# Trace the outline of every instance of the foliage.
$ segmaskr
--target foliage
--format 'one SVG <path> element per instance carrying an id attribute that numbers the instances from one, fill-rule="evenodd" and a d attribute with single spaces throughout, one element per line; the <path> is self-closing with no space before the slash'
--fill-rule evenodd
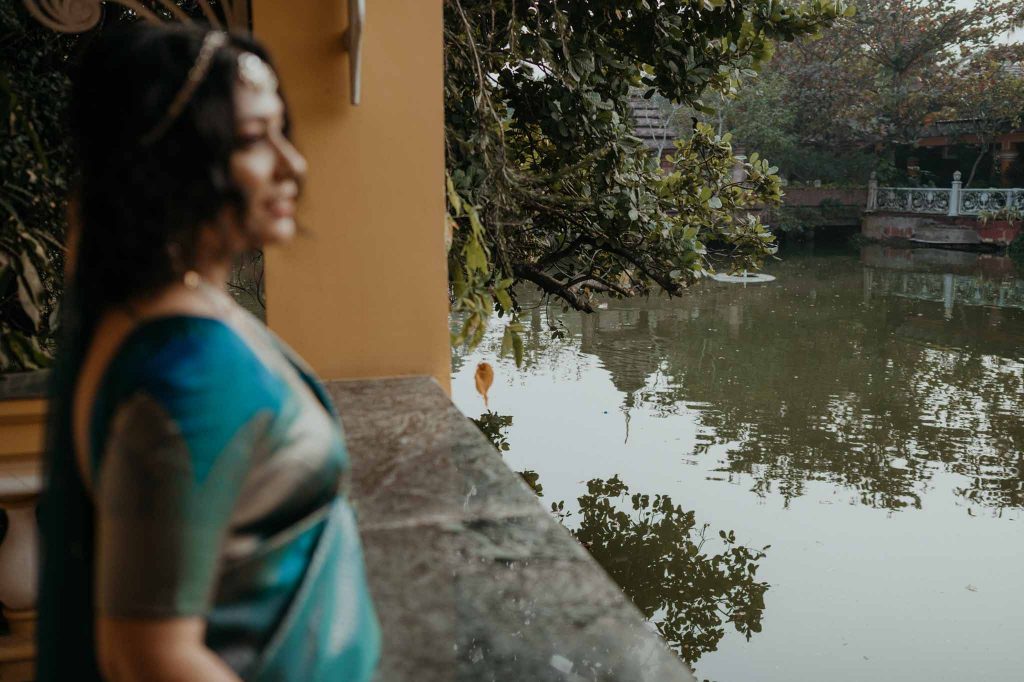
<path id="1" fill-rule="evenodd" d="M 957 137 L 978 147 L 977 155 L 964 186 L 971 186 L 982 160 L 1000 134 L 1024 124 L 1024 76 L 1008 65 L 1024 63 L 1024 46 L 994 48 L 983 55 L 964 63 L 958 71 L 958 82 L 942 115 L 946 118 L 957 120 Z M 994 164 L 997 158 L 992 155 Z"/>
<path id="2" fill-rule="evenodd" d="M 744 216 L 745 206 L 776 202 L 780 194 L 774 168 L 759 159 L 735 159 L 729 141 L 705 126 L 677 145 L 671 167 L 664 173 L 632 130 L 630 96 L 639 87 L 646 96 L 658 94 L 674 103 L 709 112 L 710 94 L 732 92 L 771 55 L 776 41 L 817 33 L 849 9 L 845 1 L 809 0 L 798 5 L 771 0 L 667 0 L 662 2 L 593 0 L 515 3 L 510 0 L 445 0 L 446 131 L 452 308 L 466 320 L 452 341 L 473 345 L 481 340 L 491 309 L 510 318 L 504 351 L 514 353 L 521 330 L 512 284 L 525 280 L 577 310 L 590 311 L 594 291 L 625 297 L 660 290 L 673 296 L 714 267 L 752 268 L 773 249 L 771 237 L 761 224 Z M 745 181 L 732 180 L 737 163 L 748 173 Z"/>
<path id="3" fill-rule="evenodd" d="M 518 473 L 522 478 L 538 497 L 543 497 L 543 486 L 539 480 L 539 473 L 534 470 L 525 470 Z"/>
<path id="4" fill-rule="evenodd" d="M 501 415 L 492 411 L 487 411 L 478 418 L 471 420 L 480 430 L 500 453 L 508 452 L 510 447 L 505 430 L 513 425 L 513 417 L 509 415 Z M 523 480 L 533 491 L 539 497 L 543 497 L 543 486 L 539 480 L 539 473 L 533 470 L 525 470 L 518 473 Z"/>
<path id="5" fill-rule="evenodd" d="M 773 229 L 788 237 L 799 239 L 813 235 L 815 227 L 833 224 L 838 221 L 846 225 L 855 225 L 859 223 L 862 207 L 844 205 L 834 199 L 826 198 L 821 200 L 818 206 L 782 206 L 772 210 L 767 220 Z"/>
<path id="6" fill-rule="evenodd" d="M 471 420 L 488 439 L 500 453 L 509 451 L 509 444 L 505 430 L 512 426 L 513 418 L 511 415 L 501 415 L 489 410 L 478 418 Z"/>
<path id="7" fill-rule="evenodd" d="M 0 123 L 4 127 L 0 142 L 0 282 L 0 371 L 41 368 L 49 363 L 58 280 L 63 258 L 63 230 L 70 158 L 61 112 L 68 88 L 65 69 L 68 40 L 33 24 L 18 2 L 0 5 Z"/>
<path id="8" fill-rule="evenodd" d="M 20 2 L 0 3 L 0 123 L 4 128 L 0 141 L 0 287 L 0 372 L 37 369 L 50 364 L 62 283 L 66 217 L 73 162 L 65 120 L 65 108 L 70 92 L 69 74 L 79 44 L 89 36 L 61 35 L 44 28 L 28 15 Z M 104 10 L 102 26 L 137 20 L 135 15 L 124 7 L 109 4 Z M 236 272 L 237 281 L 253 291 L 257 302 L 260 296 L 259 278 Z M 179 0 L 177 4 L 194 19 L 202 18 L 202 11 L 193 0 Z M 167 8 L 154 1 L 147 3 L 157 14 L 170 19 Z"/>
<path id="9" fill-rule="evenodd" d="M 991 0 L 966 9 L 953 0 L 860 0 L 854 17 L 843 19 L 841 24 L 817 41 L 801 41 L 785 47 L 773 64 L 791 84 L 790 96 L 797 99 L 798 126 L 806 138 L 837 148 L 852 145 L 874 145 L 884 152 L 899 144 L 912 144 L 960 86 L 960 66 L 966 60 L 986 52 L 1009 26 L 1012 15 L 1018 11 L 1017 0 Z"/>
<path id="10" fill-rule="evenodd" d="M 814 40 L 802 40 L 782 45 L 760 79 L 753 81 L 724 106 L 725 128 L 733 131 L 737 140 L 770 156 L 790 180 L 816 180 L 862 184 L 873 169 L 884 182 L 904 182 L 896 168 L 896 150 L 913 144 L 932 126 L 944 119 L 960 119 L 952 130 L 964 141 L 975 143 L 983 154 L 994 133 L 1004 131 L 1013 117 L 1003 114 L 1023 97 L 1011 82 L 985 80 L 984 73 L 1018 55 L 1020 50 L 995 43 L 1010 21 L 1017 3 L 1003 1 L 979 3 L 973 8 L 960 8 L 954 0 L 860 0 L 855 16 L 841 18 L 835 29 Z M 989 134 L 979 139 L 975 127 Z"/>
<path id="11" fill-rule="evenodd" d="M 723 547 L 721 553 L 711 554 L 706 550 L 708 525 L 698 528 L 692 511 L 684 511 L 666 495 L 630 494 L 629 488 L 616 476 L 606 480 L 592 479 L 587 483 L 587 494 L 578 498 L 581 520 L 573 534 L 609 573 L 647 618 L 655 622 L 661 635 L 688 664 L 716 649 L 729 623 L 748 639 L 761 630 L 765 593 L 770 585 L 756 579 L 759 563 L 768 547 L 754 551 L 737 544 L 734 531 L 717 533 Z M 554 503 L 553 512 L 565 518 L 564 503 Z"/>
<path id="12" fill-rule="evenodd" d="M 831 148 L 807 137 L 806 130 L 801 127 L 807 113 L 802 111 L 804 92 L 795 88 L 782 70 L 775 69 L 775 60 L 757 78 L 744 85 L 734 97 L 723 101 L 720 111 L 724 129 L 729 130 L 736 141 L 746 149 L 755 149 L 780 167 L 780 175 L 791 183 L 805 183 L 817 181 L 827 185 L 862 186 L 869 175 L 879 165 L 875 154 L 857 150 Z"/>

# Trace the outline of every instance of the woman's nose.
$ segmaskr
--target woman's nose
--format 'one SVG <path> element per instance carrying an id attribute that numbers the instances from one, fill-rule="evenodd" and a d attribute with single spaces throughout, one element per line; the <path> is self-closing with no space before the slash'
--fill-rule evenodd
<path id="1" fill-rule="evenodd" d="M 278 142 L 277 146 L 278 150 L 278 169 L 280 174 L 287 176 L 291 176 L 301 181 L 305 176 L 307 171 L 308 165 L 304 157 L 287 138 L 281 137 Z"/>

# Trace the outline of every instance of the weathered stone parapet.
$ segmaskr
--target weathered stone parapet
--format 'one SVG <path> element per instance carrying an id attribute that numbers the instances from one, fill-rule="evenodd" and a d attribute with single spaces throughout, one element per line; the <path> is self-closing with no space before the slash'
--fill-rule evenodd
<path id="1" fill-rule="evenodd" d="M 670 651 L 599 565 L 550 515 L 475 426 L 455 408 L 437 384 L 426 377 L 329 383 L 341 411 L 354 466 L 352 497 L 357 508 L 371 586 L 383 626 L 384 646 L 380 681 L 516 680 L 692 682 L 693 676 Z"/>

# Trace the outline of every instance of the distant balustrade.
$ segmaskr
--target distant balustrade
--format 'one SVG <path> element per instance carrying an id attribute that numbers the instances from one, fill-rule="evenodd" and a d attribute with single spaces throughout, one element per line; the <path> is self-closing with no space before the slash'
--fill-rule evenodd
<path id="1" fill-rule="evenodd" d="M 993 213 L 1005 210 L 1015 210 L 1024 212 L 1024 189 L 964 189 L 962 192 L 959 213 L 963 215 L 977 215 L 983 213 Z"/>
<path id="2" fill-rule="evenodd" d="M 929 214 L 948 215 L 951 202 L 952 189 L 897 188 L 878 187 L 877 200 L 875 210 L 901 212 Z"/>
<path id="3" fill-rule="evenodd" d="M 873 172 L 869 185 L 867 210 L 928 215 L 961 216 L 977 216 L 1004 211 L 1019 211 L 1024 213 L 1024 188 L 996 188 L 966 189 L 962 187 L 962 175 L 958 170 L 950 188 L 896 187 L 880 187 Z"/>

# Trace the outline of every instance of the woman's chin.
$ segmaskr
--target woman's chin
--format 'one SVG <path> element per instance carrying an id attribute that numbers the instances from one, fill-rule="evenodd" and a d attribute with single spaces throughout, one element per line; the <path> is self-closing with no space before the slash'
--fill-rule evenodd
<path id="1" fill-rule="evenodd" d="M 258 248 L 285 245 L 289 243 L 294 239 L 297 229 L 295 219 L 290 217 L 288 218 L 280 218 L 267 225 L 265 229 L 259 231 L 257 240 L 258 244 Z"/>

